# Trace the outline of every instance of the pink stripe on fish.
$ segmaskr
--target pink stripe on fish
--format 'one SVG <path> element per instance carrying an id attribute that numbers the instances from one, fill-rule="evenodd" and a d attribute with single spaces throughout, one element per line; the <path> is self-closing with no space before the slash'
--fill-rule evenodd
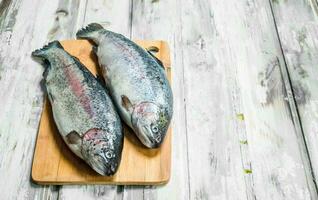
<path id="1" fill-rule="evenodd" d="M 66 77 L 76 97 L 78 97 L 80 102 L 84 109 L 89 115 L 91 117 L 93 117 L 93 112 L 91 108 L 90 102 L 90 98 L 85 94 L 85 90 L 81 82 L 77 77 L 77 75 L 73 68 L 71 67 L 67 67 L 63 68 L 66 75 Z"/>
<path id="2" fill-rule="evenodd" d="M 100 129 L 94 128 L 89 130 L 84 134 L 83 138 L 85 142 L 86 141 L 88 142 L 92 141 L 95 147 L 95 145 L 100 145 L 104 146 L 106 145 L 106 141 L 107 141 L 105 137 L 105 133 L 106 134 L 108 133 Z"/>
<path id="3" fill-rule="evenodd" d="M 84 138 L 86 140 L 91 140 L 95 138 L 99 138 L 98 137 L 100 134 L 100 130 L 96 128 L 94 128 L 89 130 L 85 133 Z"/>

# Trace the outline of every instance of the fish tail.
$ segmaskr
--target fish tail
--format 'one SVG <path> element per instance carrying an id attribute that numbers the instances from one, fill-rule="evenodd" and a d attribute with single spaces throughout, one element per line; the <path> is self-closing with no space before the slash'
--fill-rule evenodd
<path id="1" fill-rule="evenodd" d="M 32 56 L 35 57 L 45 59 L 47 57 L 48 53 L 51 50 L 49 49 L 58 48 L 63 49 L 62 44 L 61 46 L 60 42 L 56 41 L 53 41 L 49 43 L 43 47 L 32 52 Z"/>
<path id="2" fill-rule="evenodd" d="M 89 24 L 85 27 L 79 30 L 76 34 L 77 38 L 90 39 L 97 43 L 98 43 L 98 36 L 100 31 L 105 29 L 98 23 L 92 23 L 90 24 Z"/>

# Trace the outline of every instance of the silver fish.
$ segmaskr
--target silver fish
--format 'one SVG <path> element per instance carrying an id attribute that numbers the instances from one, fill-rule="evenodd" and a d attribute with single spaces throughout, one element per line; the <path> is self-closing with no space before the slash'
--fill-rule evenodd
<path id="1" fill-rule="evenodd" d="M 173 98 L 171 88 L 167 79 L 164 68 L 161 61 L 156 58 L 151 52 L 147 51 L 122 35 L 106 30 L 99 24 L 93 23 L 77 32 L 77 37 L 91 40 L 97 45 L 93 49 L 96 53 L 101 67 L 106 84 L 122 118 L 128 126 L 130 126 L 143 144 L 149 148 L 154 148 L 158 147 L 162 144 L 171 120 L 173 111 Z"/>
<path id="2" fill-rule="evenodd" d="M 41 59 L 45 67 L 44 78 L 44 83 L 52 108 L 54 120 L 63 139 L 72 151 L 100 174 L 109 176 L 114 174 L 117 170 L 120 162 L 123 145 L 123 133 L 120 118 L 116 111 L 111 99 L 106 92 L 104 87 L 101 84 L 77 59 L 66 52 L 58 41 L 54 41 L 40 49 L 33 51 L 32 56 Z"/>

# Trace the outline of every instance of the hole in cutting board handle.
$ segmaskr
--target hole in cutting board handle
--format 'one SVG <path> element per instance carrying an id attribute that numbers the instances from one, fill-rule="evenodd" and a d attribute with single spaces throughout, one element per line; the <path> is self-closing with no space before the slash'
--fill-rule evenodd
<path id="1" fill-rule="evenodd" d="M 146 50 L 156 53 L 160 52 L 159 51 L 159 48 L 155 46 L 151 46 L 147 48 L 146 49 Z"/>

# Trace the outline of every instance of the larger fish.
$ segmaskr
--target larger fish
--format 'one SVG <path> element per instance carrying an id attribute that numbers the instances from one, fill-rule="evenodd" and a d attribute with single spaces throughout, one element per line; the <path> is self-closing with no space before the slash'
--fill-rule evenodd
<path id="1" fill-rule="evenodd" d="M 142 143 L 149 148 L 155 148 L 160 146 L 164 139 L 172 117 L 173 109 L 173 101 L 172 92 L 168 81 L 166 77 L 164 68 L 161 62 L 150 53 L 122 35 L 106 30 L 99 24 L 94 23 L 87 26 L 87 27 L 77 32 L 77 38 L 91 39 L 98 47 L 93 48 L 97 54 L 100 65 L 102 69 L 106 84 L 123 120 L 132 128 Z"/>
<path id="2" fill-rule="evenodd" d="M 35 50 L 32 54 L 32 56 L 40 58 L 44 61 L 45 68 L 44 77 L 44 82 L 52 108 L 54 120 L 61 135 L 68 146 L 75 154 L 81 158 L 97 172 L 102 175 L 113 175 L 116 171 L 120 163 L 123 144 L 123 136 L 121 122 L 113 104 L 105 89 L 91 73 L 80 63 L 78 59 L 72 56 L 65 51 L 58 41 L 54 41 L 45 46 L 41 49 Z"/>

